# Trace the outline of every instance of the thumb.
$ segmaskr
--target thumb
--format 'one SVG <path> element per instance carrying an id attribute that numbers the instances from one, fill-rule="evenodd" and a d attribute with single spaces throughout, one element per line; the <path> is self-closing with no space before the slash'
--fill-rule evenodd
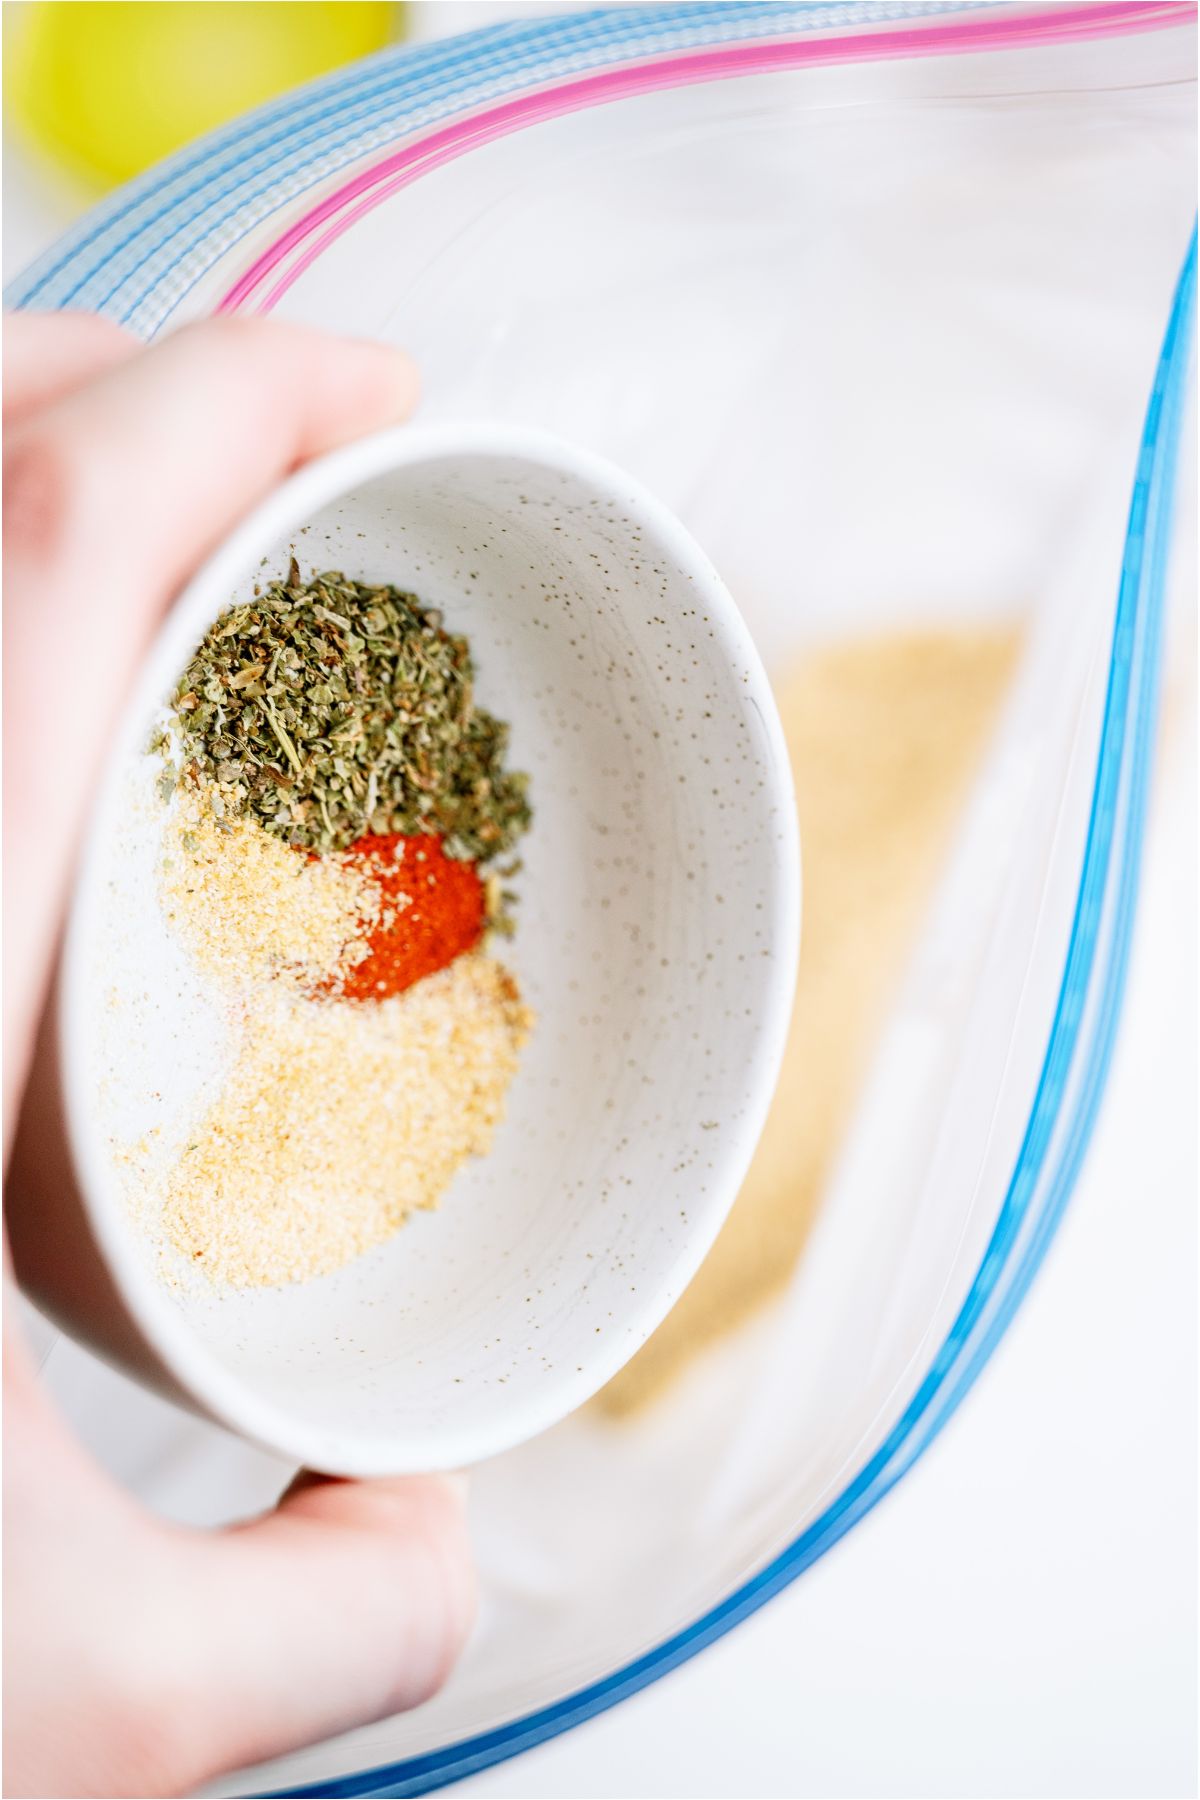
<path id="1" fill-rule="evenodd" d="M 474 1580 L 466 1531 L 464 1488 L 455 1478 L 433 1477 L 356 1483 L 302 1475 L 271 1515 L 218 1536 L 191 1540 L 193 1604 L 190 1608 L 187 1708 L 197 1722 L 196 1777 L 262 1760 L 279 1752 L 417 1705 L 441 1686 L 467 1637 L 475 1610 Z"/>

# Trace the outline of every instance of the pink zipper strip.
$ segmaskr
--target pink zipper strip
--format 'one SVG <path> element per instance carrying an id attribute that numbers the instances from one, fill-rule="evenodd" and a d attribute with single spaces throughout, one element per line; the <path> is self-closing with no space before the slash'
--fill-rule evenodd
<path id="1" fill-rule="evenodd" d="M 629 96 L 699 83 L 796 68 L 1003 50 L 1046 44 L 1074 43 L 1176 26 L 1196 19 L 1195 0 L 1103 0 L 1099 3 L 1045 6 L 1032 13 L 971 18 L 834 37 L 775 40 L 682 53 L 622 66 L 531 91 L 443 126 L 362 170 L 301 217 L 251 264 L 217 305 L 219 314 L 241 310 L 276 268 L 325 223 L 329 225 L 283 272 L 256 309 L 268 314 L 298 278 L 347 229 L 386 198 L 431 171 L 483 145 L 534 124 Z"/>

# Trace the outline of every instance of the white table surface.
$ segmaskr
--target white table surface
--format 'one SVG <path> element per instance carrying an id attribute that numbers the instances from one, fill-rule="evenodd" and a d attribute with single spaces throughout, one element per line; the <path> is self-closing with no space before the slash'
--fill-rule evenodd
<path id="1" fill-rule="evenodd" d="M 933 1448 L 881 1507 L 785 1594 L 717 1646 L 624 1705 L 564 1737 L 457 1786 L 474 1796 L 1090 1796 L 1191 1796 L 1197 1787 L 1196 759 L 1194 637 L 1175 645 L 1172 701 L 1160 757 L 1126 1011 L 1105 1106 L 1072 1207 L 1026 1304 L 971 1396 Z M 5 269 L 10 275 L 57 234 L 79 204 L 71 191 L 10 153 L 5 166 Z M 422 35 L 533 7 L 417 8 Z"/>

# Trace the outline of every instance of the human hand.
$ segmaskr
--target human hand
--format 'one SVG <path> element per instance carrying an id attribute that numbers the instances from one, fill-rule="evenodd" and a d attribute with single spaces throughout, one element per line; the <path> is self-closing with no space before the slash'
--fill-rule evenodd
<path id="1" fill-rule="evenodd" d="M 5 1315 L 4 1792 L 11 1794 L 165 1795 L 195 1786 L 210 1775 L 416 1704 L 440 1686 L 463 1642 L 473 1613 L 473 1586 L 460 1491 L 449 1479 L 343 1482 L 301 1476 L 269 1516 L 218 1534 L 185 1531 L 149 1516 L 87 1459 L 40 1391 L 9 1300 Z M 141 654 L 172 594 L 225 531 L 287 472 L 314 455 L 407 416 L 416 393 L 412 367 L 395 351 L 259 321 L 223 321 L 188 327 L 147 350 L 116 327 L 82 314 L 6 319 L 4 351 L 5 774 L 5 1159 L 20 1109 L 40 1104 L 29 1078 L 34 1039 L 48 990 L 75 849 L 104 745 Z"/>

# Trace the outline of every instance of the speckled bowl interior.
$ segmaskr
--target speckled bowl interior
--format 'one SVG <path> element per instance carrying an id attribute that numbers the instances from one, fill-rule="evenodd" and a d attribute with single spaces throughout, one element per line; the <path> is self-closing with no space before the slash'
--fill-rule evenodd
<path id="1" fill-rule="evenodd" d="M 560 1417 L 632 1355 L 690 1278 L 736 1193 L 769 1097 L 791 994 L 798 900 L 791 791 L 771 700 L 751 643 L 720 581 L 682 527 L 618 472 L 532 433 L 453 427 L 381 437 L 308 470 L 247 527 L 184 596 L 152 658 L 109 780 L 74 919 L 67 974 L 68 1095 L 82 1184 L 126 1301 L 174 1375 L 212 1412 L 299 1458 L 344 1471 L 458 1464 L 504 1447 Z M 538 1018 L 491 1153 L 460 1172 L 436 1213 L 416 1214 L 392 1241 L 326 1278 L 278 1290 L 222 1291 L 187 1270 L 178 1292 L 164 1286 L 154 1231 L 131 1222 L 111 1147 L 154 1130 L 163 1154 L 181 1143 L 227 1056 L 219 1007 L 166 928 L 155 886 L 162 811 L 128 799 L 148 787 L 147 725 L 195 640 L 216 613 L 297 555 L 303 567 L 331 568 L 413 589 L 473 642 L 479 701 L 512 723 L 511 762 L 530 772 L 535 823 L 525 848 L 516 939 L 504 949 Z"/>

